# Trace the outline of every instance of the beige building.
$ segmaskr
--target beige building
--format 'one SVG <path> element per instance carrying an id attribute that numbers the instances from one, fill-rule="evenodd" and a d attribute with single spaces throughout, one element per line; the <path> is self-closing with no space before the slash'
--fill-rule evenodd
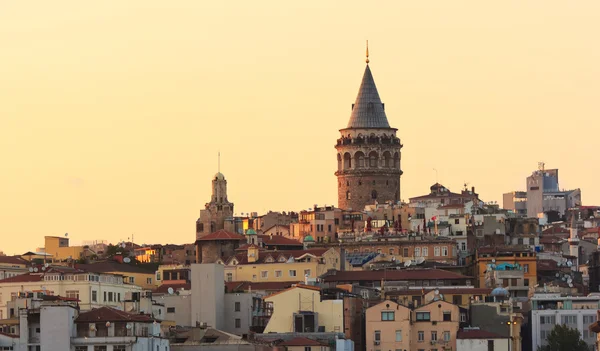
<path id="1" fill-rule="evenodd" d="M 225 266 L 225 281 L 242 281 L 259 282 L 282 281 L 302 281 L 306 278 L 311 279 L 316 279 L 329 270 L 334 269 L 340 269 L 340 258 L 339 254 L 336 250 L 323 248 L 300 250 L 277 250 L 271 251 L 263 250 L 259 247 L 255 245 L 250 245 L 245 252 L 243 251 L 225 260 L 220 259 L 216 262 Z"/>
<path id="2" fill-rule="evenodd" d="M 408 308 L 395 302 L 387 300 L 380 303 L 367 309 L 365 316 L 366 348 L 367 351 L 383 350 L 411 350 L 411 310 Z"/>
<path id="3" fill-rule="evenodd" d="M 27 273 L 28 271 L 27 265 L 27 261 L 17 256 L 0 256 L 0 280 L 3 279 L 8 278 Z"/>
<path id="4" fill-rule="evenodd" d="M 456 350 L 456 336 L 459 329 L 460 318 L 459 307 L 450 303 L 441 300 L 433 301 L 428 304 L 417 307 L 413 310 L 388 300 L 369 308 L 366 313 L 366 351 L 398 349 L 415 351 L 420 350 L 430 350 L 437 349 Z"/>
<path id="5" fill-rule="evenodd" d="M 265 297 L 265 301 L 272 304 L 273 308 L 273 313 L 263 333 L 317 332 L 321 326 L 323 332 L 344 332 L 344 303 L 340 300 L 327 300 L 321 301 L 320 296 L 320 289 L 313 286 L 301 285 L 297 285 L 289 289 Z"/>
<path id="6" fill-rule="evenodd" d="M 124 284 L 136 285 L 144 289 L 151 290 L 156 287 L 154 282 L 155 272 L 145 270 L 136 265 L 121 263 L 114 261 L 106 261 L 90 264 L 77 264 L 75 267 L 89 272 L 119 275 L 123 276 L 123 280 Z"/>

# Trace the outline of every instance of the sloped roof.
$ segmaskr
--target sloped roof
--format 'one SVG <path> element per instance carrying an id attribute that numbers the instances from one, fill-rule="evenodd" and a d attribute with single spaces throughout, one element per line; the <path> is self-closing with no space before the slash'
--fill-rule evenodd
<path id="1" fill-rule="evenodd" d="M 0 256 L 0 264 L 4 263 L 5 264 L 24 265 L 28 264 L 27 263 L 27 261 L 23 259 L 19 256 Z"/>
<path id="2" fill-rule="evenodd" d="M 28 273 L 20 275 L 19 275 L 7 278 L 0 280 L 0 284 L 5 283 L 13 283 L 34 282 L 38 282 L 43 280 L 43 275 L 40 273 Z"/>
<path id="3" fill-rule="evenodd" d="M 75 322 L 80 323 L 107 322 L 145 322 L 150 323 L 155 321 L 150 315 L 144 314 L 135 314 L 117 310 L 109 307 L 100 307 L 102 308 L 92 309 L 91 311 L 80 313 Z"/>
<path id="4" fill-rule="evenodd" d="M 471 329 L 473 330 L 459 330 L 457 334 L 457 339 L 504 339 L 504 338 L 508 339 L 508 337 L 495 333 L 483 330 Z"/>
<path id="5" fill-rule="evenodd" d="M 163 284 L 154 290 L 155 293 L 164 293 L 164 294 L 168 293 L 168 289 L 172 287 L 175 291 L 184 290 L 191 290 L 191 284 L 189 283 L 176 283 L 172 284 L 166 283 L 168 284 Z"/>
<path id="6" fill-rule="evenodd" d="M 319 342 L 319 341 L 303 337 L 297 337 L 290 340 L 285 341 L 279 344 L 281 346 L 293 347 L 296 346 L 328 346 L 328 344 Z"/>
<path id="7" fill-rule="evenodd" d="M 265 261 L 269 257 L 273 258 L 273 263 L 277 263 L 279 257 L 283 256 L 287 261 L 291 257 L 298 259 L 306 255 L 312 255 L 316 257 L 320 257 L 330 249 L 328 248 L 312 248 L 314 249 L 298 250 L 276 250 L 268 251 L 266 250 L 258 252 L 259 256 L 255 262 L 248 262 L 248 257 L 247 253 L 238 253 L 224 260 L 227 264 L 228 263 L 235 258 L 239 264 L 256 264 L 269 263 Z"/>
<path id="8" fill-rule="evenodd" d="M 301 283 L 298 281 L 285 281 L 263 282 L 257 282 L 241 281 L 236 282 L 226 282 L 225 285 L 227 287 L 227 291 L 246 291 L 253 290 L 258 291 L 262 290 L 269 291 L 275 291 L 284 290 L 291 287 L 296 284 Z"/>
<path id="9" fill-rule="evenodd" d="M 347 127 L 348 128 L 390 128 L 385 111 L 373 78 L 369 65 L 367 65 L 361 83 Z"/>
<path id="10" fill-rule="evenodd" d="M 90 264 L 76 264 L 75 267 L 89 272 L 95 273 L 118 272 L 134 273 L 145 274 L 154 274 L 155 272 L 147 270 L 141 267 L 131 264 L 121 263 L 114 261 L 104 261 Z"/>
<path id="11" fill-rule="evenodd" d="M 239 241 L 246 240 L 246 238 L 242 235 L 227 231 L 226 231 L 222 229 L 217 231 L 200 238 L 196 241 L 203 241 L 224 240 L 232 240 Z"/>
<path id="12" fill-rule="evenodd" d="M 271 246 L 302 246 L 303 244 L 299 241 L 282 236 L 278 235 L 258 235 L 259 239 L 266 245 Z"/>
<path id="13" fill-rule="evenodd" d="M 276 292 L 264 297 L 264 299 L 270 298 L 272 297 L 297 288 L 315 291 L 321 291 L 321 289 L 320 288 L 316 286 L 300 284 L 296 284 L 296 285 L 290 287 L 286 289 Z"/>
<path id="14" fill-rule="evenodd" d="M 336 271 L 336 273 L 322 278 L 326 282 L 357 281 L 379 281 L 383 279 L 388 281 L 405 280 L 446 280 L 471 279 L 471 277 L 448 271 L 439 269 L 406 269 L 404 270 L 398 270 L 386 271 L 382 270 L 372 271 Z"/>
<path id="15" fill-rule="evenodd" d="M 489 295 L 493 289 L 490 288 L 457 288 L 430 287 L 424 291 L 427 293 L 438 290 L 440 294 L 445 295 L 469 294 L 472 295 Z M 414 295 L 420 295 L 422 292 L 422 290 L 414 289 L 410 289 L 406 290 L 398 290 L 386 291 L 386 295 L 402 296 L 407 295 L 407 296 Z"/>

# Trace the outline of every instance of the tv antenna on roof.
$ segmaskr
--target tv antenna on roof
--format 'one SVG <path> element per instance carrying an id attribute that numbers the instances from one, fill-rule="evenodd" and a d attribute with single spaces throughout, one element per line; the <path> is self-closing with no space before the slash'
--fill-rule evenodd
<path id="1" fill-rule="evenodd" d="M 542 162 L 538 162 L 538 169 L 543 172 L 545 169 L 545 164 L 542 160 Z"/>

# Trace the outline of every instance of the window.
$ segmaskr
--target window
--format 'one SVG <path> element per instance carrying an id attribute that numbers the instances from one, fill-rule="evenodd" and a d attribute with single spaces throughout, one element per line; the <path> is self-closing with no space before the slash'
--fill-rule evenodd
<path id="1" fill-rule="evenodd" d="M 111 302 L 113 301 L 113 292 L 108 292 L 108 301 Z"/>
<path id="2" fill-rule="evenodd" d="M 381 339 L 381 331 L 377 330 L 375 331 L 374 332 L 374 340 L 376 341 L 380 341 Z"/>
<path id="3" fill-rule="evenodd" d="M 464 313 L 460 313 L 460 322 L 463 323 L 467 322 L 467 318 L 466 313 L 462 312 Z"/>
<path id="4" fill-rule="evenodd" d="M 431 341 L 437 341 L 437 331 L 431 331 Z"/>
<path id="5" fill-rule="evenodd" d="M 416 315 L 416 320 L 419 321 L 430 321 L 430 312 L 417 312 Z"/>
<path id="6" fill-rule="evenodd" d="M 424 331 L 418 331 L 418 342 L 423 342 L 424 340 Z"/>
<path id="7" fill-rule="evenodd" d="M 439 255 L 440 257 L 440 247 L 434 247 L 434 256 L 438 257 Z"/>
<path id="8" fill-rule="evenodd" d="M 305 346 L 304 349 L 304 351 L 311 351 L 311 347 L 309 346 Z"/>
<path id="9" fill-rule="evenodd" d="M 268 277 L 268 271 L 261 271 L 261 279 L 267 279 Z"/>
<path id="10" fill-rule="evenodd" d="M 384 321 L 394 321 L 395 319 L 395 312 L 391 311 L 385 311 L 381 312 L 381 320 Z"/>
<path id="11" fill-rule="evenodd" d="M 524 279 L 524 286 L 529 286 L 529 279 Z"/>
<path id="12" fill-rule="evenodd" d="M 414 250 L 414 255 L 415 257 L 419 257 L 421 256 L 421 252 L 419 247 L 415 247 Z"/>
<path id="13" fill-rule="evenodd" d="M 235 320 L 235 328 L 241 328 L 241 319 L 237 318 Z"/>
<path id="14" fill-rule="evenodd" d="M 289 276 L 292 277 L 296 277 L 296 270 L 289 270 Z"/>
<path id="15" fill-rule="evenodd" d="M 444 311 L 443 314 L 443 321 L 451 321 L 451 312 L 447 311 Z"/>
<path id="16" fill-rule="evenodd" d="M 442 246 L 442 256 L 448 256 L 448 247 L 444 246 L 443 248 Z"/>
<path id="17" fill-rule="evenodd" d="M 135 278 L 133 277 L 128 277 L 129 281 L 130 284 L 134 284 L 135 280 Z"/>
<path id="18" fill-rule="evenodd" d="M 107 346 L 105 345 L 95 345 L 94 347 L 94 351 L 107 351 Z"/>
<path id="19" fill-rule="evenodd" d="M 347 191 L 346 194 L 346 199 L 349 200 L 351 199 L 351 195 L 350 191 Z"/>
<path id="20" fill-rule="evenodd" d="M 161 280 L 161 272 L 157 272 L 156 275 L 156 280 L 159 281 Z"/>
<path id="21" fill-rule="evenodd" d="M 117 293 L 117 301 L 120 302 L 121 301 L 121 297 L 120 293 Z"/>
<path id="22" fill-rule="evenodd" d="M 152 284 L 152 278 L 150 277 L 149 276 L 146 280 L 148 285 Z"/>
<path id="23" fill-rule="evenodd" d="M 575 315 L 568 315 L 564 316 L 561 316 L 561 324 L 577 324 L 577 316 Z"/>
<path id="24" fill-rule="evenodd" d="M 167 313 L 175 313 L 175 307 L 167 307 Z"/>
<path id="25" fill-rule="evenodd" d="M 395 334 L 395 338 L 396 342 L 401 342 L 402 340 L 402 331 L 400 330 L 396 330 Z"/>
<path id="26" fill-rule="evenodd" d="M 403 255 L 404 257 L 408 257 L 409 255 L 409 249 L 407 248 L 403 248 Z"/>
<path id="27" fill-rule="evenodd" d="M 77 290 L 67 290 L 66 293 L 66 297 L 69 298 L 75 299 L 79 299 L 79 291 Z"/>
<path id="28" fill-rule="evenodd" d="M 88 346 L 76 346 L 75 349 L 75 351 L 86 351 L 88 350 Z M 116 348 L 115 349 L 116 351 Z"/>
<path id="29" fill-rule="evenodd" d="M 455 219 L 455 224 L 460 224 L 460 219 Z"/>
<path id="30" fill-rule="evenodd" d="M 494 340 L 488 340 L 488 351 L 494 351 Z"/>
<path id="31" fill-rule="evenodd" d="M 446 341 L 450 341 L 451 337 L 450 331 L 444 331 L 443 334 L 443 340 Z"/>
<path id="32" fill-rule="evenodd" d="M 113 351 L 126 351 L 126 345 L 114 345 L 113 347 Z"/>
<path id="33" fill-rule="evenodd" d="M 257 280 L 257 275 L 255 274 L 253 274 L 252 279 L 252 280 L 256 281 L 254 280 Z"/>
<path id="34" fill-rule="evenodd" d="M 103 293 L 104 300 L 103 298 L 104 303 L 105 302 L 107 301 L 107 293 L 105 290 Z"/>
<path id="35" fill-rule="evenodd" d="M 234 311 L 236 312 L 240 312 L 241 310 L 241 303 L 239 302 L 235 302 L 235 307 Z"/>
<path id="36" fill-rule="evenodd" d="M 584 315 L 583 318 L 583 323 L 584 325 L 588 325 L 593 323 L 596 322 L 596 316 L 589 315 L 589 316 Z"/>
<path id="37" fill-rule="evenodd" d="M 553 316 L 540 316 L 540 324 L 556 324 L 556 316 L 552 315 Z"/>
<path id="38" fill-rule="evenodd" d="M 92 296 L 91 298 L 92 302 L 97 302 L 97 291 L 93 290 L 92 291 Z"/>
<path id="39" fill-rule="evenodd" d="M 304 269 L 304 275 L 306 276 L 308 276 L 306 275 L 311 276 L 311 271 L 310 269 L 306 269 L 305 271 Z"/>
<path id="40" fill-rule="evenodd" d="M 529 271 L 529 266 L 530 265 L 527 264 L 523 265 L 523 269 L 525 273 L 528 273 Z"/>
<path id="41" fill-rule="evenodd" d="M 545 330 L 541 330 L 540 333 L 540 338 L 542 342 L 546 340 L 547 337 L 549 332 Z"/>
<path id="42" fill-rule="evenodd" d="M 422 250 L 422 255 L 423 257 L 427 257 L 428 255 L 428 249 L 427 247 L 423 247 Z"/>
<path id="43" fill-rule="evenodd" d="M 282 272 L 281 270 L 277 270 L 276 272 L 275 270 L 275 277 L 277 278 L 282 277 Z"/>
<path id="44" fill-rule="evenodd" d="M 454 295 L 452 299 L 453 301 L 452 303 L 456 305 L 462 305 L 462 295 Z"/>
<path id="45" fill-rule="evenodd" d="M 371 198 L 373 199 L 377 199 L 377 191 L 375 190 L 374 189 L 371 193 Z"/>
<path id="46" fill-rule="evenodd" d="M 233 280 L 233 274 L 231 273 L 227 273 L 226 278 L 226 279 L 228 282 L 232 282 Z"/>
<path id="47" fill-rule="evenodd" d="M 395 252 L 393 248 L 390 248 L 389 251 L 389 255 L 394 255 L 394 251 Z"/>
<path id="48" fill-rule="evenodd" d="M 465 242 L 461 242 L 461 249 L 462 251 L 466 251 L 466 244 Z"/>

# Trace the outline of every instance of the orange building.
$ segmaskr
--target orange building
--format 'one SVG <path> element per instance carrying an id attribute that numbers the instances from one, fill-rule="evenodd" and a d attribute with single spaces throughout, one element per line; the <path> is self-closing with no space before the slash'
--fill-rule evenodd
<path id="1" fill-rule="evenodd" d="M 488 273 L 491 267 L 497 267 L 504 264 L 508 264 L 522 271 L 522 279 L 520 274 L 515 276 L 508 274 L 512 271 L 507 271 L 506 277 L 498 277 L 497 281 L 502 281 L 502 285 L 506 288 L 513 286 L 529 287 L 537 285 L 537 262 L 536 253 L 527 247 L 482 247 L 476 250 L 476 260 L 473 267 L 473 275 L 477 280 L 477 286 L 481 288 L 486 288 L 486 279 L 489 279 Z"/>

